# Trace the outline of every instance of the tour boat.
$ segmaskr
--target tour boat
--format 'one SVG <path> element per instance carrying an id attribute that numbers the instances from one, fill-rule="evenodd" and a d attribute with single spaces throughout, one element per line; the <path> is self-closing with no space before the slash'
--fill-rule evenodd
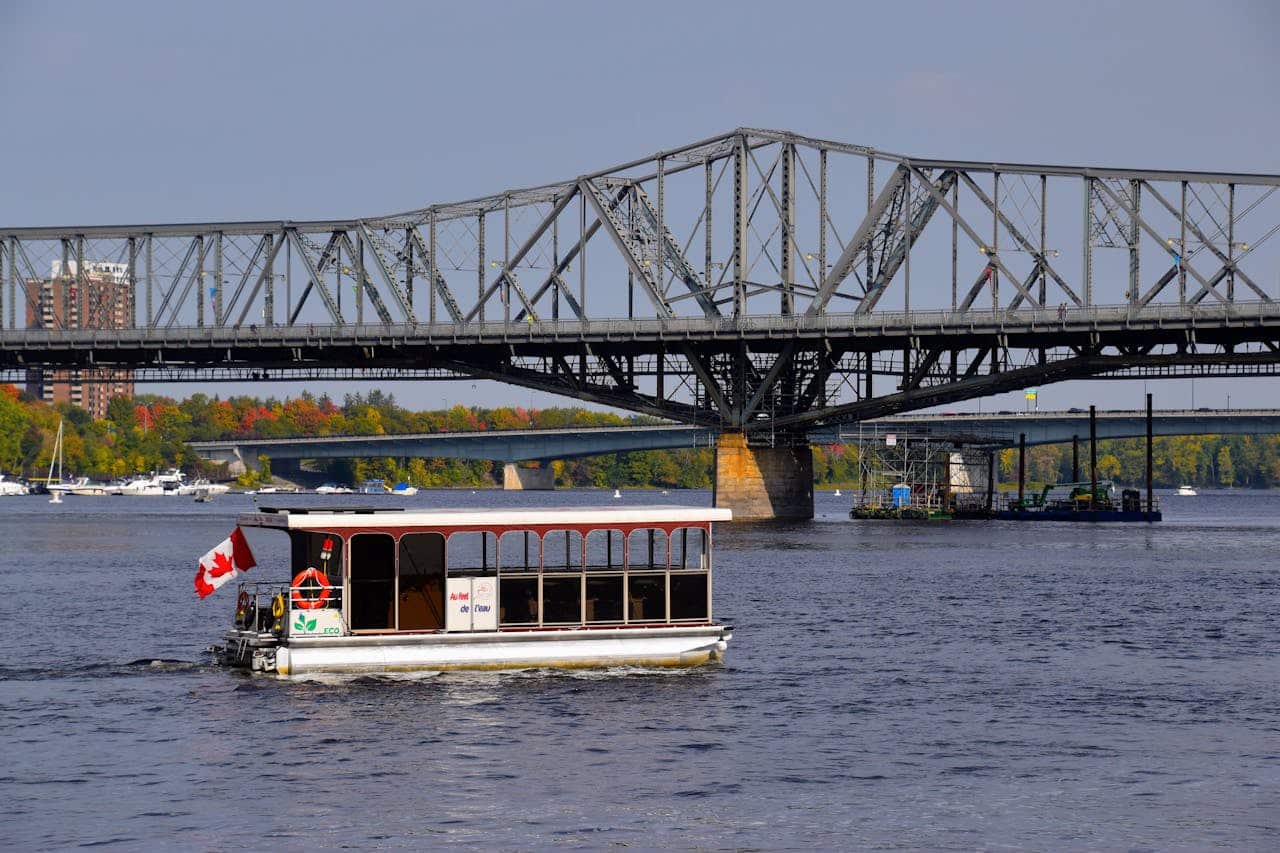
<path id="1" fill-rule="evenodd" d="M 220 651 L 225 664 L 280 675 L 611 666 L 691 666 L 722 660 L 733 629 L 714 620 L 712 609 L 712 524 L 732 519 L 728 509 L 661 506 L 575 509 L 481 509 L 265 508 L 239 515 L 236 533 L 202 560 L 195 587 L 202 598 L 230 577 L 240 581 L 235 620 Z M 285 531 L 291 580 L 245 582 L 238 570 L 255 565 L 243 532 L 260 529 Z M 285 566 L 253 570 L 271 573 Z"/>
<path id="2" fill-rule="evenodd" d="M 1177 494 L 1180 496 L 1196 496 L 1197 494 L 1196 490 L 1191 485 L 1182 485 L 1178 487 Z"/>

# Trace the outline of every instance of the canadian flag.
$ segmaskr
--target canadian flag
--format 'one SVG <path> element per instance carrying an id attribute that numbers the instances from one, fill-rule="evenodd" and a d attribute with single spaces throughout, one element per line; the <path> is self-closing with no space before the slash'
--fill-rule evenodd
<path id="1" fill-rule="evenodd" d="M 202 600 L 229 581 L 237 577 L 256 565 L 255 561 L 243 532 L 237 527 L 231 535 L 204 555 L 200 560 L 194 583 L 196 593 Z"/>

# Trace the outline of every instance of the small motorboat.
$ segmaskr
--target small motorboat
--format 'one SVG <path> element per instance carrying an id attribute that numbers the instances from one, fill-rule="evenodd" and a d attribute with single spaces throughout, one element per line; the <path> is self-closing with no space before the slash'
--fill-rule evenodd
<path id="1" fill-rule="evenodd" d="M 411 496 L 416 495 L 419 491 L 417 487 L 405 482 L 399 482 L 390 491 L 391 494 L 399 496 Z"/>
<path id="2" fill-rule="evenodd" d="M 1196 490 L 1191 485 L 1180 485 L 1177 490 L 1177 496 L 1196 496 L 1197 494 Z"/>

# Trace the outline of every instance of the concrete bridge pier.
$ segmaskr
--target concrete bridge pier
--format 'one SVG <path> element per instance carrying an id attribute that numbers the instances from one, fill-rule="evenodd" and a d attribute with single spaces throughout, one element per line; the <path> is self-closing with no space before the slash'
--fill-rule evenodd
<path id="1" fill-rule="evenodd" d="M 793 446 L 751 447 L 742 432 L 725 432 L 717 438 L 713 498 L 713 506 L 731 508 L 735 521 L 783 520 L 810 519 L 814 514 L 813 489 L 813 456 L 808 443 L 802 440 Z"/>
<path id="2" fill-rule="evenodd" d="M 555 486 L 554 470 L 549 466 L 541 468 L 523 468 L 514 463 L 508 463 L 504 465 L 503 478 L 503 490 L 553 490 Z"/>

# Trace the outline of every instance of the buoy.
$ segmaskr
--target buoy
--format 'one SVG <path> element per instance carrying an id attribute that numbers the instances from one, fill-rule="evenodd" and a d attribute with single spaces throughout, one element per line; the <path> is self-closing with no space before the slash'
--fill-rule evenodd
<path id="1" fill-rule="evenodd" d="M 834 493 L 834 496 L 837 497 L 843 496 L 839 488 L 837 488 Z"/>
<path id="2" fill-rule="evenodd" d="M 620 499 L 622 496 L 620 490 L 616 489 L 615 490 L 613 496 L 614 499 Z"/>

